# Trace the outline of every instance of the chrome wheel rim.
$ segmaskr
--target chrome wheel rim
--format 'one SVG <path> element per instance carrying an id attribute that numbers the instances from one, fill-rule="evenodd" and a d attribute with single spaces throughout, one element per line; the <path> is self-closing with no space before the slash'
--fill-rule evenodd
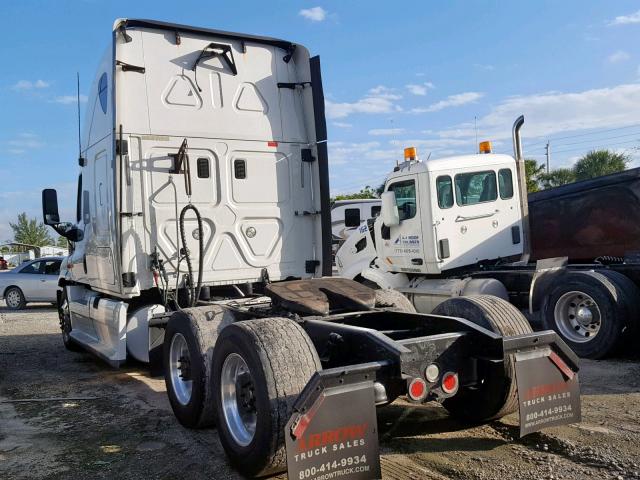
<path id="1" fill-rule="evenodd" d="M 65 342 L 69 340 L 71 328 L 70 316 L 69 305 L 68 301 L 65 297 L 61 306 L 61 312 L 62 316 L 61 321 L 61 328 L 63 339 Z"/>
<path id="2" fill-rule="evenodd" d="M 257 421 L 257 411 L 255 406 L 254 383 L 249 369 L 244 359 L 238 354 L 232 353 L 225 359 L 221 373 L 221 394 L 223 414 L 227 428 L 236 443 L 244 447 L 250 444 L 255 434 Z"/>
<path id="3" fill-rule="evenodd" d="M 12 308 L 18 308 L 21 302 L 20 294 L 17 290 L 13 289 L 7 293 L 6 299 L 5 299 L 8 306 Z"/>
<path id="4" fill-rule="evenodd" d="M 602 318 L 600 310 L 597 304 L 592 297 L 583 292 L 577 291 L 571 291 L 562 295 L 556 303 L 554 310 L 555 321 L 559 331 L 563 336 L 571 341 L 578 343 L 585 343 L 591 341 L 597 336 L 602 324 Z"/>
<path id="5" fill-rule="evenodd" d="M 169 373 L 172 387 L 176 398 L 181 405 L 188 405 L 192 395 L 193 382 L 191 378 L 191 370 L 189 350 L 185 337 L 181 333 L 176 333 L 173 337 L 171 342 L 169 359 L 170 359 Z"/>

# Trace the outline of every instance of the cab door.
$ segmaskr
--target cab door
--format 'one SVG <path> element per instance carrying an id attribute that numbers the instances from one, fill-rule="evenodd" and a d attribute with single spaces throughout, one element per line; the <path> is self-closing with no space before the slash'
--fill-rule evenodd
<path id="1" fill-rule="evenodd" d="M 517 205 L 512 186 L 507 193 L 505 181 L 500 183 L 500 193 L 498 186 L 498 172 L 492 168 L 451 172 L 437 172 L 433 177 L 432 191 L 437 198 L 433 200 L 436 249 L 440 264 L 440 270 L 472 265 L 480 261 L 496 259 L 517 253 L 519 246 L 514 244 L 511 228 L 518 215 Z"/>
<path id="2" fill-rule="evenodd" d="M 410 272 L 422 272 L 425 268 L 425 263 L 422 236 L 422 225 L 419 200 L 420 184 L 418 176 L 409 176 L 396 178 L 389 182 L 386 191 L 394 191 L 400 221 L 398 225 L 389 227 L 383 226 L 381 234 L 384 244 L 385 261 L 393 271 Z"/>

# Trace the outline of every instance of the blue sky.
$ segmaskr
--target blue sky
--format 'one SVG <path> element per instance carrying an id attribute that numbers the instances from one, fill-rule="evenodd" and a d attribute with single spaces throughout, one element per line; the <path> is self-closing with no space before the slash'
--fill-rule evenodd
<path id="1" fill-rule="evenodd" d="M 551 140 L 551 167 L 568 166 L 592 147 L 606 147 L 629 153 L 639 164 L 640 132 L 640 2 L 634 1 L 410 1 L 399 2 L 351 1 L 208 2 L 200 1 L 23 1 L 2 3 L 3 37 L 1 44 L 0 115 L 0 240 L 12 238 L 8 223 L 21 211 L 40 217 L 40 190 L 50 185 L 59 189 L 63 216 L 71 218 L 77 169 L 77 139 L 75 101 L 75 72 L 79 70 L 84 94 L 92 80 L 99 56 L 108 42 L 115 17 L 149 18 L 284 38 L 304 45 L 321 56 L 329 127 L 331 188 L 333 193 L 355 191 L 367 184 L 378 185 L 407 145 L 416 145 L 422 157 L 439 157 L 475 151 L 475 123 L 479 138 L 494 140 L 494 150 L 510 152 L 510 126 L 519 113 L 525 114 L 525 153 L 543 162 L 545 141 Z"/>

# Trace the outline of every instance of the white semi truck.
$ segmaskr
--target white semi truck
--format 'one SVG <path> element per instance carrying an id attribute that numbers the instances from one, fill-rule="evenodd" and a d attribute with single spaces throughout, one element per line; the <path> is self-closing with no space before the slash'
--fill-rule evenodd
<path id="1" fill-rule="evenodd" d="M 640 293 L 632 278 L 637 270 L 637 261 L 621 261 L 617 264 L 606 265 L 602 262 L 576 263 L 563 258 L 541 259 L 535 264 L 530 262 L 530 240 L 527 195 L 520 132 L 525 118 L 520 117 L 513 126 L 514 156 L 492 154 L 490 142 L 482 142 L 480 154 L 419 161 L 413 148 L 407 148 L 405 161 L 396 167 L 386 180 L 381 213 L 377 219 L 364 224 L 346 240 L 335 256 L 339 275 L 380 288 L 392 288 L 405 294 L 419 312 L 432 313 L 444 300 L 480 294 L 490 294 L 509 301 L 549 329 L 555 330 L 579 356 L 599 358 L 611 353 L 635 330 L 639 321 Z M 544 238 L 544 232 L 536 232 L 538 239 Z"/>
<path id="2" fill-rule="evenodd" d="M 44 222 L 69 239 L 73 250 L 62 264 L 58 302 L 63 342 L 69 350 L 88 349 L 116 367 L 130 358 L 149 363 L 152 372 L 164 374 L 168 397 L 178 421 L 190 428 L 217 425 L 221 442 L 232 463 L 245 475 L 265 475 L 286 469 L 297 478 L 307 478 L 321 466 L 324 474 L 354 463 L 363 478 L 379 478 L 374 405 L 384 405 L 405 394 L 412 402 L 440 401 L 454 415 L 477 421 L 500 417 L 518 408 L 516 383 L 527 382 L 526 371 L 543 372 L 544 376 L 528 380 L 532 387 L 547 385 L 574 395 L 556 402 L 563 418 L 520 412 L 523 432 L 580 419 L 575 356 L 553 332 L 533 333 L 525 318 L 507 302 L 485 295 L 451 302 L 452 316 L 418 315 L 404 296 L 390 290 L 374 290 L 350 280 L 331 278 L 331 234 L 325 116 L 319 57 L 310 58 L 306 48 L 287 41 L 147 20 L 118 19 L 89 96 L 79 165 L 76 221 L 61 222 L 55 189 L 43 190 Z M 349 443 L 349 456 L 330 445 Z M 542 361 L 542 368 L 520 369 Z"/>
<path id="3" fill-rule="evenodd" d="M 334 202 L 331 206 L 331 220 L 332 238 L 335 244 L 341 242 L 345 239 L 367 219 L 374 218 L 379 215 L 381 208 L 381 199 L 354 199 L 352 200 L 339 200 Z"/>

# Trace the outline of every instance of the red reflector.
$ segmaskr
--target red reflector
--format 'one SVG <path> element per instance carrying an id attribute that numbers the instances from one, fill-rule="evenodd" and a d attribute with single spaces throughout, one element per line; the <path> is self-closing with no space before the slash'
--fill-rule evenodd
<path id="1" fill-rule="evenodd" d="M 409 397 L 413 400 L 422 400 L 426 396 L 427 390 L 426 382 L 422 379 L 416 378 L 410 383 L 409 388 Z"/>
<path id="2" fill-rule="evenodd" d="M 458 378 L 457 374 L 451 373 L 446 373 L 443 377 L 442 384 L 442 388 L 444 392 L 448 394 L 455 393 L 458 388 Z"/>
<path id="3" fill-rule="evenodd" d="M 270 141 L 266 144 L 270 147 L 276 147 L 278 146 L 278 142 L 276 141 Z"/>

